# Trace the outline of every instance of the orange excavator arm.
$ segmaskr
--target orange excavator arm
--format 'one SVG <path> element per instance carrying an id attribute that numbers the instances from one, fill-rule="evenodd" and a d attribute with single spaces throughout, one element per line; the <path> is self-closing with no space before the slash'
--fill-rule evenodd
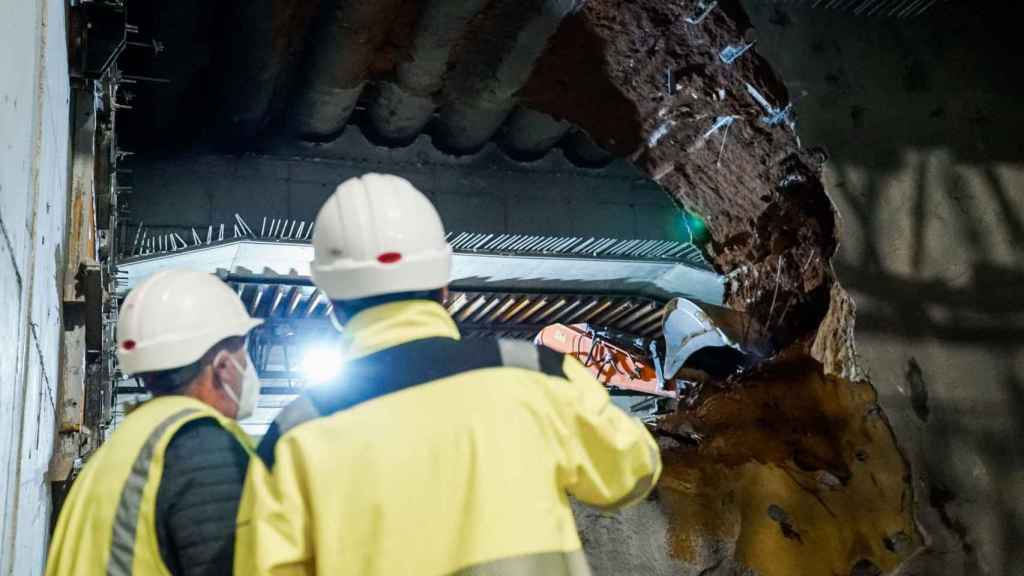
<path id="1" fill-rule="evenodd" d="M 683 376 L 691 364 L 700 371 L 717 372 L 720 378 L 751 365 L 751 358 L 764 358 L 772 353 L 769 339 L 750 317 L 722 308 L 698 303 L 682 298 L 674 298 L 665 305 L 658 346 L 653 341 L 605 330 L 596 330 L 585 324 L 552 324 L 542 329 L 535 339 L 535 343 L 574 357 L 591 370 L 598 380 L 609 387 L 669 398 L 677 398 L 690 394 L 700 386 L 700 379 L 693 381 Z"/>
<path id="2" fill-rule="evenodd" d="M 677 398 L 677 392 L 674 380 L 665 384 L 660 376 L 656 358 L 652 360 L 626 350 L 596 336 L 583 324 L 571 325 L 553 324 L 542 329 L 535 339 L 535 343 L 574 357 L 591 370 L 601 383 L 611 388 L 615 388 L 671 398 Z"/>

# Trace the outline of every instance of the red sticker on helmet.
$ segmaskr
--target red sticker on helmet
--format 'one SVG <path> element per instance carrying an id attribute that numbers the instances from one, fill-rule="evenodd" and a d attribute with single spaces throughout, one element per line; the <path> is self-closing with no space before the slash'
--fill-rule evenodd
<path id="1" fill-rule="evenodd" d="M 122 347 L 125 351 L 129 351 L 133 350 L 136 346 L 136 342 L 133 340 L 127 340 L 122 343 Z"/>
<path id="2" fill-rule="evenodd" d="M 395 252 L 388 252 L 380 254 L 377 258 L 378 261 L 384 264 L 392 264 L 397 262 L 402 259 L 402 254 Z"/>

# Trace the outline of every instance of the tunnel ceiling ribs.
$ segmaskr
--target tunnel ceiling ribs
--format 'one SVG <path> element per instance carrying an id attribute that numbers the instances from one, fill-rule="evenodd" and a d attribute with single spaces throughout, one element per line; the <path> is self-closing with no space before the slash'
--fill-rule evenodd
<path id="1" fill-rule="evenodd" d="M 174 144 L 189 147 L 216 144 L 232 150 L 258 150 L 279 137 L 323 142 L 335 139 L 346 127 L 357 123 L 377 143 L 403 147 L 427 132 L 439 148 L 457 154 L 471 153 L 494 141 L 515 158 L 529 161 L 560 145 L 572 160 L 582 165 L 603 165 L 612 156 L 564 118 L 524 102 L 522 93 L 547 45 L 566 17 L 579 12 L 583 0 L 383 0 L 375 2 L 352 0 L 231 0 L 212 10 L 201 10 L 196 2 L 140 3 L 131 7 L 142 37 L 130 47 L 122 63 L 127 74 L 152 80 L 135 85 L 133 107 L 124 111 L 121 128 L 137 153 Z M 905 18 L 918 16 L 949 0 L 764 0 L 769 2 L 849 11 L 853 14 Z M 721 3 L 710 0 L 689 3 L 712 11 Z M 601 46 L 580 46 L 579 50 L 597 50 Z M 146 46 L 159 46 L 155 56 Z M 610 100 L 608 110 L 619 108 Z"/>
<path id="2" fill-rule="evenodd" d="M 462 48 L 461 58 L 451 72 L 443 104 L 439 112 L 438 135 L 442 144 L 459 152 L 467 152 L 479 148 L 496 132 L 515 105 L 515 95 L 527 82 L 534 64 L 563 19 L 574 8 L 575 0 L 495 0 L 481 16 L 480 24 L 465 35 L 472 44 Z M 532 145 L 551 140 L 550 134 L 558 132 L 558 123 L 545 115 L 535 114 L 526 121 L 515 123 L 510 127 L 520 131 L 519 138 L 530 140 Z"/>
<path id="3" fill-rule="evenodd" d="M 467 337 L 499 337 L 531 339 L 545 326 L 552 323 L 572 324 L 586 322 L 646 337 L 655 337 L 661 333 L 662 301 L 642 296 L 615 296 L 581 293 L 553 294 L 494 291 L 467 291 L 454 289 L 444 304 Z M 231 281 L 231 285 L 239 294 L 251 315 L 267 320 L 267 330 L 275 330 L 280 324 L 289 324 L 294 330 L 328 329 L 330 302 L 312 285 L 290 286 L 271 282 Z"/>
<path id="4" fill-rule="evenodd" d="M 137 152 L 168 147 L 165 135 L 180 147 L 225 146 L 230 150 L 261 150 L 282 139 L 330 142 L 349 126 L 358 125 L 375 143 L 402 147 L 427 133 L 439 149 L 459 155 L 474 153 L 492 141 L 518 160 L 538 159 L 559 145 L 576 164 L 602 166 L 613 158 L 585 133 L 562 119 L 520 105 L 519 93 L 528 81 L 536 62 L 565 17 L 578 8 L 579 0 L 432 0 L 420 3 L 397 0 L 366 2 L 351 0 L 261 0 L 254 2 L 227 2 L 213 17 L 200 17 L 190 3 L 159 7 L 147 5 L 137 7 L 152 34 L 165 48 L 157 59 L 126 58 L 126 66 L 135 73 L 162 80 L 137 87 L 136 101 L 123 126 Z M 197 46 L 209 46 L 214 56 L 192 62 Z M 219 28 L 229 23 L 239 34 L 221 35 Z M 208 98 L 219 81 L 219 100 Z"/>
<path id="5" fill-rule="evenodd" d="M 293 127 L 302 136 L 319 140 L 326 140 L 343 129 L 354 109 L 368 79 L 377 50 L 387 36 L 400 4 L 399 0 L 381 0 L 370 2 L 359 0 L 339 0 L 334 3 L 325 3 L 319 18 L 314 22 L 311 37 L 314 43 L 308 47 L 305 79 L 290 111 Z"/>
<path id="6" fill-rule="evenodd" d="M 412 140 L 425 128 L 437 108 L 436 96 L 444 87 L 444 79 L 453 48 L 470 20 L 487 4 L 487 0 L 440 0 L 426 4 L 415 26 L 409 58 L 397 65 L 393 79 L 379 83 L 378 94 L 369 107 L 372 126 L 380 136 L 396 142 Z"/>

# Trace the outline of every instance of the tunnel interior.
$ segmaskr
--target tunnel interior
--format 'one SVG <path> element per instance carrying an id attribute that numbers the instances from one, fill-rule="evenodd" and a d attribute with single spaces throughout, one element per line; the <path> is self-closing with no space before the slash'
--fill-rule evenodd
<path id="1" fill-rule="evenodd" d="M 595 560 L 595 572 L 669 574 L 724 570 L 762 574 L 873 574 L 894 571 L 925 543 L 914 516 L 908 465 L 857 357 L 853 336 L 855 308 L 831 266 L 838 244 L 840 220 L 821 177 L 829 152 L 801 139 L 792 95 L 774 68 L 756 49 L 758 34 L 740 1 L 489 0 L 268 1 L 185 2 L 129 4 L 128 42 L 116 65 L 121 81 L 112 98 L 125 194 L 116 231 L 118 258 L 125 262 L 204 245 L 248 227 L 257 239 L 306 240 L 317 207 L 340 175 L 375 170 L 402 172 L 438 202 L 446 201 L 467 251 L 502 252 L 501 243 L 523 236 L 521 248 L 547 254 L 559 240 L 609 239 L 617 257 L 678 262 L 713 275 L 723 288 L 717 301 L 766 333 L 772 353 L 750 364 L 732 348 L 705 349 L 686 365 L 706 379 L 698 396 L 661 410 L 654 422 L 667 469 L 655 495 L 622 521 L 580 507 L 577 515 L 584 544 Z M 659 296 L 616 292 L 604 284 L 566 295 L 518 285 L 501 292 L 455 288 L 447 307 L 466 326 L 481 325 L 480 334 L 528 338 L 550 320 L 583 321 L 645 339 L 659 335 Z M 288 319 L 268 341 L 268 361 L 289 372 L 287 339 L 325 333 L 328 306 L 308 284 L 232 278 L 246 305 L 270 318 Z M 650 538 L 665 545 L 638 544 L 636 533 L 661 525 Z M 493 325 L 506 314 L 523 321 L 498 330 Z"/>

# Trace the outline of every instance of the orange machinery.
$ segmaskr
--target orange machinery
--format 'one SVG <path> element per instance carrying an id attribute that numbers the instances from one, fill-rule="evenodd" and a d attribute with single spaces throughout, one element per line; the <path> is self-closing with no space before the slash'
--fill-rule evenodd
<path id="1" fill-rule="evenodd" d="M 553 324 L 542 329 L 535 339 L 535 343 L 575 357 L 595 374 L 599 381 L 609 387 L 669 398 L 690 397 L 708 376 L 723 379 L 754 364 L 755 359 L 767 357 L 773 353 L 770 340 L 764 330 L 751 318 L 728 309 L 695 302 L 684 298 L 674 298 L 665 305 L 660 335 L 656 341 L 580 324 L 571 325 Z"/>
<path id="2" fill-rule="evenodd" d="M 569 325 L 553 324 L 543 328 L 536 338 L 535 343 L 574 357 L 593 371 L 598 380 L 609 387 L 638 392 L 669 398 L 676 398 L 678 393 L 675 380 L 664 382 L 656 352 L 649 357 L 644 354 L 629 351 L 600 336 L 584 324 Z"/>

